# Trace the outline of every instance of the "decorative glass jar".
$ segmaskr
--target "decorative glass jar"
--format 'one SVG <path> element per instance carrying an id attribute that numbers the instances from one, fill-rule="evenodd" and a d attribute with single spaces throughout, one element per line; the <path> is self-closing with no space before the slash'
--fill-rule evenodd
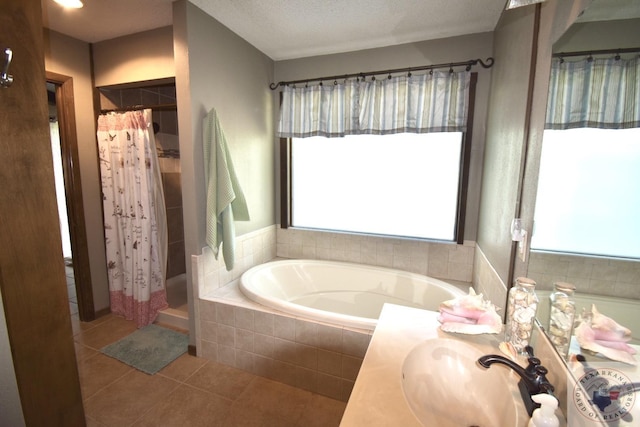
<path id="1" fill-rule="evenodd" d="M 506 321 L 505 336 L 505 340 L 511 344 L 520 355 L 527 355 L 525 347 L 529 345 L 535 317 L 539 300 L 535 293 L 536 282 L 528 278 L 522 277 L 518 277 L 509 292 Z"/>
<path id="2" fill-rule="evenodd" d="M 572 284 L 564 282 L 556 282 L 554 285 L 554 291 L 550 295 L 549 337 L 560 355 L 566 358 L 568 355 L 574 323 L 576 309 L 574 300 L 575 286 Z"/>

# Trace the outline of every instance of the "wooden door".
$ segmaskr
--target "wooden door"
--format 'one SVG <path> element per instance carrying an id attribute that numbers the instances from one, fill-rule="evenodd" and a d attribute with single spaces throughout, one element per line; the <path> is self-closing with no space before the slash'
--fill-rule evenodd
<path id="1" fill-rule="evenodd" d="M 45 79 L 42 16 L 40 0 L 0 0 L 0 54 L 9 46 L 13 51 L 13 60 L 8 72 L 15 78 L 10 88 L 0 88 L 0 286 L 16 378 L 25 421 L 28 426 L 81 426 L 85 424 L 67 297 L 65 276 L 56 204 L 49 132 Z M 0 57 L 1 67 L 5 58 Z"/>

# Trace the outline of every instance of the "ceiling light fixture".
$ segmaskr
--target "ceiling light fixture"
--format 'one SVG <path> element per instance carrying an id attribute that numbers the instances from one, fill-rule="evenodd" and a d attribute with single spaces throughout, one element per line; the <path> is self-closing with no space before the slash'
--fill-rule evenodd
<path id="1" fill-rule="evenodd" d="M 80 0 L 53 0 L 57 3 L 66 8 L 75 8 L 73 9 L 82 8 L 84 3 Z"/>

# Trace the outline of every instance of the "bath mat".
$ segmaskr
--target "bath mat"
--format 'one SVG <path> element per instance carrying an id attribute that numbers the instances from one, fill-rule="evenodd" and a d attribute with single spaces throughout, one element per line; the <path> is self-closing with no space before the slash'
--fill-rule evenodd
<path id="1" fill-rule="evenodd" d="M 116 342 L 102 348 L 101 352 L 139 370 L 148 374 L 153 375 L 174 360 L 187 351 L 188 341 L 188 336 L 172 330 L 152 324 L 139 329 Z"/>

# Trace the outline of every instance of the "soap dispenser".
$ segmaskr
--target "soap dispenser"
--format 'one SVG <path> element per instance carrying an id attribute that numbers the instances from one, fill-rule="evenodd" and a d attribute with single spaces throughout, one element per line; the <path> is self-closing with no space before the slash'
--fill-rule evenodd
<path id="1" fill-rule="evenodd" d="M 534 395 L 531 397 L 533 401 L 541 405 L 540 408 L 535 409 L 529 422 L 528 427 L 559 427 L 559 421 L 555 413 L 558 406 L 558 400 L 552 395 L 543 393 Z"/>

